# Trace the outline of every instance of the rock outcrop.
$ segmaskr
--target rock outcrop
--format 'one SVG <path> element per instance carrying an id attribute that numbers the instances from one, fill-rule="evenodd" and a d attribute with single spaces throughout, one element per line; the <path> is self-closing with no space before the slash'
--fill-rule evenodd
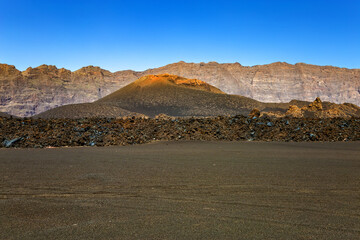
<path id="1" fill-rule="evenodd" d="M 360 108 L 353 104 L 336 104 L 328 102 L 323 103 L 318 96 L 312 103 L 307 106 L 299 107 L 295 105 L 291 105 L 285 114 L 287 116 L 298 118 L 304 118 L 302 117 L 311 118 L 342 118 L 355 117 L 360 116 Z"/>
<path id="2" fill-rule="evenodd" d="M 311 101 L 317 97 L 329 102 L 340 103 L 348 102 L 353 104 L 360 105 L 360 69 L 350 69 L 327 66 L 319 66 L 300 63 L 293 65 L 281 62 L 265 65 L 259 65 L 251 67 L 242 66 L 238 63 L 230 64 L 220 64 L 215 62 L 203 63 L 191 63 L 179 62 L 162 67 L 139 72 L 129 70 L 112 73 L 98 67 L 88 66 L 73 72 L 65 69 L 59 69 L 54 66 L 43 65 L 35 68 L 29 68 L 22 72 L 18 70 L 13 66 L 5 64 L 0 64 L 0 111 L 9 113 L 18 116 L 31 116 L 62 105 L 89 102 L 95 101 L 111 93 L 145 75 L 167 73 L 203 81 L 226 93 L 240 95 L 264 102 L 288 102 L 294 99 L 306 101 Z"/>
<path id="3" fill-rule="evenodd" d="M 248 117 L 249 116 L 251 118 L 255 118 L 253 117 L 257 118 L 260 117 L 261 113 L 259 109 L 255 108 L 249 113 Z"/>
<path id="4" fill-rule="evenodd" d="M 290 105 L 290 106 L 286 113 L 287 116 L 290 116 L 298 118 L 302 118 L 303 116 L 303 114 L 302 109 L 295 105 Z"/>
<path id="5" fill-rule="evenodd" d="M 323 107 L 321 99 L 318 97 L 314 100 L 315 101 L 310 104 L 309 105 L 306 109 L 309 111 L 322 111 L 323 109 Z"/>

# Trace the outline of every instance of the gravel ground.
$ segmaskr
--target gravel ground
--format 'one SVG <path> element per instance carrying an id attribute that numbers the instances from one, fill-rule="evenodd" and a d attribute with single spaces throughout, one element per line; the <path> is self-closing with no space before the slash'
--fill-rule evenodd
<path id="1" fill-rule="evenodd" d="M 360 239 L 360 142 L 338 142 L 334 143 L 306 142 L 212 142 L 184 141 L 180 142 L 161 142 L 131 146 L 54 148 L 48 149 L 0 149 L 0 239 L 275 239 Z"/>

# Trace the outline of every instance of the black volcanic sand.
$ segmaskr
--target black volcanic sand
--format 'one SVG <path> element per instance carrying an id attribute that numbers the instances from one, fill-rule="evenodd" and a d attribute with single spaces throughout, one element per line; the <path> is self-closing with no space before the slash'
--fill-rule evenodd
<path id="1" fill-rule="evenodd" d="M 147 143 L 159 140 L 170 140 L 174 141 L 185 140 L 194 140 L 213 141 L 217 140 L 238 141 L 292 141 L 296 142 L 303 141 L 360 141 L 360 118 L 343 119 L 339 118 L 320 119 L 300 118 L 274 118 L 264 117 L 253 119 L 238 115 L 233 117 L 183 118 L 177 118 L 163 117 L 159 119 L 131 118 L 117 118 L 55 119 L 30 119 L 0 118 L 0 147 L 44 147 L 51 146 L 55 147 L 66 146 L 94 146 L 127 145 Z M 10 140 L 18 140 L 13 142 Z"/>
<path id="2" fill-rule="evenodd" d="M 0 239 L 328 239 L 360 239 L 360 142 L 314 143 L 246 142 L 160 142 L 146 145 L 94 148 L 87 147 L 43 149 L 0 149 Z"/>

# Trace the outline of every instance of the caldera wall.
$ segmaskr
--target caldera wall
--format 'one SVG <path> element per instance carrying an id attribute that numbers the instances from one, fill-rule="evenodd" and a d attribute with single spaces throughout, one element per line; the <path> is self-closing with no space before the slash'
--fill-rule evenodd
<path id="1" fill-rule="evenodd" d="M 293 99 L 311 101 L 318 96 L 324 101 L 339 103 L 349 102 L 360 106 L 360 70 L 323 66 L 310 65 L 301 63 L 293 65 L 285 63 L 277 63 L 247 67 L 243 66 L 238 63 L 230 64 L 220 64 L 215 62 L 205 63 L 191 63 L 179 62 L 162 67 L 139 72 L 129 70 L 112 73 L 98 67 L 88 66 L 74 72 L 64 69 L 59 69 L 54 66 L 43 65 L 36 68 L 29 68 L 25 71 L 21 72 L 13 66 L 5 64 L 0 64 L 0 112 L 5 112 L 18 116 L 31 116 L 55 107 L 69 104 L 95 101 L 111 93 L 145 75 L 152 74 L 168 73 L 190 78 L 195 78 L 206 82 L 227 93 L 241 95 L 265 102 L 288 102 Z"/>

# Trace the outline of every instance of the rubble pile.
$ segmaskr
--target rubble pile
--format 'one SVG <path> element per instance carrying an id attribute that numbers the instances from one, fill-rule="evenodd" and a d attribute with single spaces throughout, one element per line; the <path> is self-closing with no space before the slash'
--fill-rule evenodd
<path id="1" fill-rule="evenodd" d="M 353 116 L 359 116 L 360 112 L 360 108 L 353 104 L 348 103 L 340 104 L 328 103 L 330 102 L 324 103 L 327 105 L 324 109 L 323 103 L 319 97 L 317 97 L 314 102 L 311 103 L 307 106 L 299 107 L 295 105 L 290 105 L 285 115 L 287 116 L 299 118 L 347 118 Z M 266 114 L 268 113 L 263 113 Z"/>
<path id="2" fill-rule="evenodd" d="M 73 119 L 48 119 L 12 118 L 0 117 L 0 147 L 36 147 L 91 146 L 126 145 L 148 143 L 154 141 L 167 141 L 194 140 L 215 141 L 219 140 L 230 141 L 350 141 L 360 141 L 360 118 L 328 118 L 324 119 L 314 118 L 294 118 L 290 117 L 276 118 L 271 118 L 267 116 L 257 117 L 234 116 L 230 117 L 221 116 L 217 117 L 195 118 L 175 118 L 162 115 L 155 118 L 134 117 L 130 118 L 95 118 Z"/>

